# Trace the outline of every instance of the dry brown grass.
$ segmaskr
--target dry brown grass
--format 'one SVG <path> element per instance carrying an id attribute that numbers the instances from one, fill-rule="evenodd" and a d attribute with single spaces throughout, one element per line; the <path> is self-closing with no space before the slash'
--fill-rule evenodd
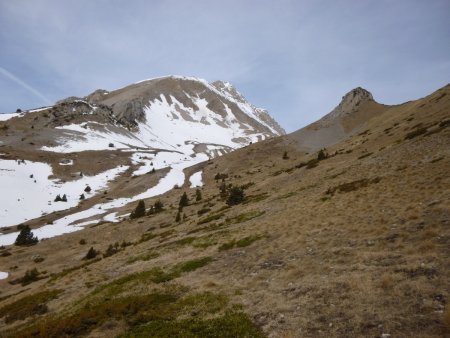
<path id="1" fill-rule="evenodd" d="M 435 107 L 425 98 L 426 108 L 419 108 L 416 102 L 392 108 L 365 127 L 371 132 L 357 136 L 328 149 L 330 154 L 342 149 L 338 155 L 320 162 L 315 168 L 294 168 L 299 163 L 308 161 L 315 155 L 298 151 L 285 139 L 271 140 L 253 145 L 216 159 L 204 167 L 203 202 L 186 207 L 184 211 L 190 218 L 177 224 L 173 221 L 179 199 L 184 190 L 192 197 L 195 191 L 187 188 L 170 192 L 161 197 L 168 209 L 163 213 L 133 221 L 124 221 L 118 224 L 105 224 L 42 242 L 32 248 L 11 248 L 12 256 L 0 257 L 1 266 L 19 266 L 12 274 L 12 279 L 37 265 L 29 258 L 36 253 L 46 258 L 38 267 L 51 275 L 80 265 L 87 246 L 78 245 L 81 237 L 103 253 L 111 243 L 126 241 L 135 243 L 116 254 L 87 266 L 78 268 L 51 281 L 41 280 L 29 285 L 31 293 L 47 284 L 65 292 L 49 305 L 49 314 L 68 309 L 97 286 L 127 275 L 156 268 L 168 269 L 183 261 L 209 256 L 215 260 L 200 269 L 177 277 L 176 283 L 200 291 L 208 290 L 225 294 L 235 303 L 239 303 L 259 327 L 270 337 L 345 336 L 379 336 L 384 333 L 397 337 L 442 337 L 442 323 L 450 324 L 450 273 L 448 266 L 450 239 L 450 214 L 448 169 L 450 165 L 448 150 L 449 130 L 445 128 L 431 135 L 424 134 L 397 143 L 415 124 L 432 125 L 440 122 L 446 114 L 443 97 Z M 239 185 L 256 182 L 245 191 L 248 196 L 261 196 L 266 193 L 268 197 L 226 209 L 214 177 L 218 172 L 229 174 L 228 183 Z M 23 288 L 0 280 L 1 296 L 13 295 L 1 301 L 1 305 L 10 304 L 24 295 L 12 296 Z M 221 244 L 263 234 L 263 238 L 241 247 L 235 245 L 229 250 L 218 250 Z M 107 327 L 103 336 L 123 330 L 123 323 L 104 323 Z M 218 213 L 224 214 L 199 225 L 199 221 Z M 256 211 L 266 211 L 256 217 L 242 217 Z M 322 199 L 329 188 L 336 188 L 328 199 Z M 151 252 L 158 255 L 148 260 L 135 258 L 145 257 Z M 290 158 L 281 162 L 281 156 L 286 149 Z M 140 286 L 140 292 L 149 292 L 150 286 Z M 199 216 L 198 211 L 206 207 L 212 209 Z M 147 234 L 148 240 L 139 242 L 143 234 Z M 392 137 L 383 131 L 391 127 Z M 373 155 L 358 159 L 365 152 Z M 101 330 L 96 330 L 95 335 L 102 336 Z M 381 179 L 377 182 L 370 181 L 377 177 Z"/>

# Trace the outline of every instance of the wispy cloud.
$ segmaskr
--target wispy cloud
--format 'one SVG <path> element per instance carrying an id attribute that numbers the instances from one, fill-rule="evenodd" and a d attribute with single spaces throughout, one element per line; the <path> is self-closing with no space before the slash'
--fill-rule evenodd
<path id="1" fill-rule="evenodd" d="M 44 95 L 36 89 L 32 87 L 28 84 L 13 74 L 2 67 L 0 67 L 0 74 L 7 78 L 15 83 L 28 91 L 43 101 L 43 103 L 50 105 L 52 104 L 51 100 L 49 99 Z"/>

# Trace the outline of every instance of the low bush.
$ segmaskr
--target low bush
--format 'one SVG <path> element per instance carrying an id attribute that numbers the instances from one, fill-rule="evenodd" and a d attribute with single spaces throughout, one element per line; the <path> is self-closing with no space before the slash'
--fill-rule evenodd
<path id="1" fill-rule="evenodd" d="M 6 305 L 0 308 L 0 318 L 5 318 L 5 323 L 10 323 L 18 320 L 22 320 L 35 315 L 39 315 L 43 314 L 47 312 L 47 302 L 58 297 L 62 290 L 47 290 L 41 292 L 30 295 L 23 297 L 12 303 Z"/>

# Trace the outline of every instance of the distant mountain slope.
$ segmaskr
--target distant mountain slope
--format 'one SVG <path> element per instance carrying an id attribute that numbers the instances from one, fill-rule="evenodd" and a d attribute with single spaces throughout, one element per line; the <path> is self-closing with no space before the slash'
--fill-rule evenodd
<path id="1" fill-rule="evenodd" d="M 360 129 L 369 119 L 386 110 L 387 106 L 377 103 L 373 98 L 372 94 L 363 88 L 358 87 L 347 93 L 337 107 L 331 112 L 319 120 L 303 128 L 288 135 L 287 138 L 296 142 L 298 147 L 306 151 L 312 151 L 332 145 L 350 136 Z"/>
<path id="2" fill-rule="evenodd" d="M 35 111 L 32 115 L 20 114 L 20 118 L 7 121 L 18 131 L 33 125 L 33 132 L 24 136 L 29 140 L 27 144 L 41 145 L 46 151 L 69 152 L 91 150 L 108 150 L 112 142 L 116 148 L 149 148 L 192 153 L 192 147 L 195 152 L 205 152 L 211 157 L 253 142 L 284 134 L 284 130 L 270 117 L 267 112 L 252 105 L 228 83 L 218 82 L 212 85 L 201 79 L 187 77 L 169 76 L 144 81 L 110 92 L 99 90 L 83 98 L 72 97 L 59 101 L 55 106 Z M 16 143 L 17 134 L 8 139 L 9 133 L 4 133 L 3 144 Z"/>
<path id="3" fill-rule="evenodd" d="M 134 200 L 159 194 L 185 183 L 184 169 L 246 145 L 286 133 L 265 110 L 252 106 L 230 83 L 218 81 L 212 84 L 198 78 L 174 76 L 142 81 L 114 91 L 97 90 L 86 97 L 70 97 L 58 102 L 53 106 L 0 116 L 0 185 L 12 187 L 10 194 L 0 195 L 0 228 L 15 225 L 35 219 L 38 226 L 43 224 L 41 218 L 54 212 L 88 204 L 92 202 L 91 210 L 74 218 L 59 220 L 58 232 L 63 233 L 63 225 L 68 226 L 90 215 L 103 214 L 107 217 L 106 211 Z M 92 201 L 97 200 L 100 191 L 104 193 L 115 182 L 122 189 L 115 191 L 124 199 L 118 204 L 113 202 L 94 208 Z M 140 177 L 141 184 L 121 186 L 131 177 Z M 55 202 L 58 195 L 66 195 L 67 203 Z M 88 193 L 84 193 L 87 184 L 93 189 Z"/>

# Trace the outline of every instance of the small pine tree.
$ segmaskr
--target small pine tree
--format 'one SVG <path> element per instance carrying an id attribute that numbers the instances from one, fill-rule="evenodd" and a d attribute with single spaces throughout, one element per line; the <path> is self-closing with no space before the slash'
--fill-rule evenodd
<path id="1" fill-rule="evenodd" d="M 88 260 L 91 259 L 95 258 L 97 255 L 98 253 L 92 246 L 88 251 L 84 259 Z"/>
<path id="2" fill-rule="evenodd" d="M 89 186 L 85 186 L 87 187 L 83 190 L 88 193 L 92 191 L 90 190 L 92 190 L 90 186 L 88 185 Z"/>
<path id="3" fill-rule="evenodd" d="M 175 219 L 176 222 L 180 222 L 181 220 L 181 216 L 180 211 L 178 211 Z"/>
<path id="4" fill-rule="evenodd" d="M 119 251 L 118 248 L 119 244 L 116 242 L 114 246 L 111 243 L 108 247 L 106 251 L 103 255 L 104 258 L 111 256 L 115 254 Z"/>
<path id="5" fill-rule="evenodd" d="M 67 197 L 65 193 L 61 199 L 61 201 L 66 202 L 67 202 Z"/>
<path id="6" fill-rule="evenodd" d="M 289 157 L 287 152 L 286 150 L 283 154 L 282 159 L 286 159 L 284 160 L 289 159 Z"/>
<path id="7" fill-rule="evenodd" d="M 202 195 L 200 189 L 196 189 L 196 201 L 198 201 L 202 200 Z"/>
<path id="8" fill-rule="evenodd" d="M 30 229 L 29 226 L 25 225 L 26 226 L 23 226 L 19 234 L 16 239 L 14 244 L 17 246 L 29 246 L 34 245 L 38 243 L 38 239 L 33 233 Z"/>
<path id="9" fill-rule="evenodd" d="M 35 268 L 31 269 L 33 270 L 27 270 L 25 274 L 21 279 L 20 277 L 20 282 L 22 286 L 25 286 L 29 284 L 38 280 L 39 280 L 39 276 L 40 272 Z"/>
<path id="10" fill-rule="evenodd" d="M 180 211 L 183 207 L 190 205 L 189 204 L 189 200 L 187 195 L 186 192 L 184 192 L 180 199 L 179 204 Z"/>
<path id="11" fill-rule="evenodd" d="M 324 149 L 320 149 L 319 153 L 318 151 L 317 159 L 320 161 L 326 159 L 328 156 L 328 152 L 327 154 L 325 147 Z"/>
<path id="12" fill-rule="evenodd" d="M 245 194 L 243 189 L 240 187 L 232 187 L 229 191 L 229 195 L 226 203 L 231 206 L 231 205 L 235 205 L 239 204 L 243 202 L 245 198 Z"/>
<path id="13" fill-rule="evenodd" d="M 159 200 L 157 200 L 154 205 L 154 207 L 155 213 L 159 213 L 159 212 L 163 211 L 163 203 Z"/>
<path id="14" fill-rule="evenodd" d="M 155 168 L 153 167 L 151 171 L 151 173 L 155 173 Z"/>
<path id="15" fill-rule="evenodd" d="M 57 202 L 62 201 L 62 200 L 59 194 L 58 194 L 55 199 L 54 202 Z"/>
<path id="16" fill-rule="evenodd" d="M 85 198 L 85 195 L 83 194 L 81 194 L 79 199 L 82 200 L 86 199 Z"/>
<path id="17" fill-rule="evenodd" d="M 145 204 L 143 200 L 140 200 L 134 211 L 130 214 L 130 218 L 133 219 L 145 216 L 146 211 Z"/>

